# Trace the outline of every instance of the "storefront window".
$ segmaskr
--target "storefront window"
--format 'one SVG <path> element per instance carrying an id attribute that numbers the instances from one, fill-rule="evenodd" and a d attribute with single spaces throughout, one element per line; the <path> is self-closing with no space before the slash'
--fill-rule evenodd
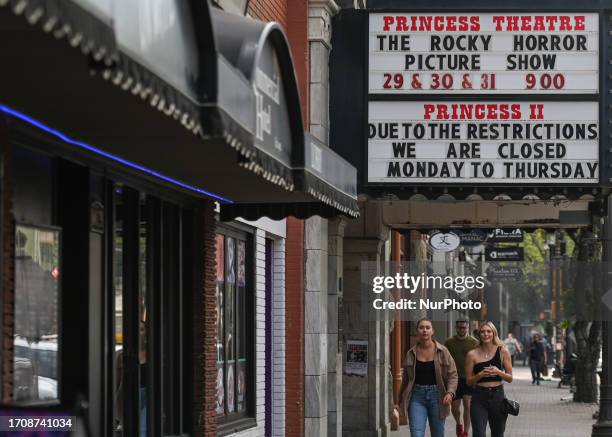
<path id="1" fill-rule="evenodd" d="M 140 197 L 139 244 L 138 264 L 139 268 L 139 286 L 138 313 L 139 317 L 138 349 L 139 377 L 139 428 L 141 436 L 147 436 L 148 394 L 148 365 L 149 361 L 147 355 L 147 300 L 149 299 L 147 289 L 147 220 L 146 195 L 141 192 Z"/>
<path id="2" fill-rule="evenodd" d="M 183 256 L 188 251 L 186 243 L 193 238 L 189 212 L 177 205 L 146 194 L 130 187 L 116 184 L 113 188 L 113 248 L 110 261 L 112 266 L 114 305 L 113 312 L 114 328 L 113 339 L 115 354 L 113 362 L 115 378 L 113 436 L 145 437 L 155 435 L 187 435 L 190 426 L 191 400 L 185 379 L 190 375 L 191 357 L 184 325 L 191 324 L 185 314 L 186 307 L 193 304 L 184 298 L 185 292 L 193 289 L 190 272 L 183 262 Z"/>
<path id="3" fill-rule="evenodd" d="M 113 281 L 114 303 L 114 336 L 115 352 L 114 357 L 115 375 L 115 430 L 116 436 L 123 436 L 124 424 L 124 393 L 125 389 L 124 378 L 124 364 L 123 360 L 124 340 L 123 316 L 123 208 L 122 195 L 123 191 L 121 187 L 117 186 L 114 190 L 114 233 L 113 240 L 114 244 L 113 249 Z"/>
<path id="4" fill-rule="evenodd" d="M 252 337 L 253 329 L 247 329 L 250 319 L 247 291 L 247 273 L 246 256 L 247 246 L 246 236 L 241 237 L 217 234 L 216 238 L 217 262 L 217 306 L 216 310 L 217 324 L 217 413 L 220 417 L 248 411 L 249 386 L 249 347 L 252 343 Z"/>
<path id="5" fill-rule="evenodd" d="M 15 310 L 13 399 L 17 403 L 58 400 L 58 306 L 59 298 L 60 254 L 59 247 L 60 234 L 59 230 L 20 224 L 15 227 Z"/>

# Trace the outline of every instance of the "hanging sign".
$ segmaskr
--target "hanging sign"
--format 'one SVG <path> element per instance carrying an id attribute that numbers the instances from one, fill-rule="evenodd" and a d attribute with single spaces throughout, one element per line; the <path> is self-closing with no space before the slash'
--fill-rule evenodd
<path id="1" fill-rule="evenodd" d="M 503 101 L 432 101 L 369 101 L 368 183 L 430 183 L 449 184 L 458 183 L 511 184 L 540 183 L 545 184 L 593 184 L 599 182 L 599 102 Z"/>
<path id="2" fill-rule="evenodd" d="M 516 281 L 521 280 L 523 276 L 523 272 L 521 266 L 504 266 L 497 264 L 491 264 L 487 270 L 487 277 L 489 280 L 510 281 Z"/>
<path id="3" fill-rule="evenodd" d="M 487 247 L 485 250 L 485 261 L 523 261 L 524 254 L 522 247 Z"/>
<path id="4" fill-rule="evenodd" d="M 460 238 L 456 233 L 452 232 L 434 232 L 429 239 L 429 243 L 431 247 L 435 249 L 440 251 L 447 252 L 451 251 L 455 249 L 459 246 L 460 242 Z"/>
<path id="5" fill-rule="evenodd" d="M 460 244 L 463 246 L 475 246 L 483 243 L 487 240 L 488 234 L 484 231 L 480 229 L 471 229 L 467 230 L 459 230 L 454 232 L 460 236 Z"/>
<path id="6" fill-rule="evenodd" d="M 599 77 L 599 15 L 586 13 L 476 14 L 463 12 L 454 14 L 392 13 L 372 13 L 369 17 L 369 93 L 429 94 L 442 92 L 446 94 L 526 94 L 597 93 Z"/>
<path id="7" fill-rule="evenodd" d="M 492 230 L 488 235 L 487 241 L 493 243 L 502 243 L 506 242 L 519 243 L 523 241 L 524 237 L 524 233 L 521 229 L 517 228 L 513 229 L 502 229 L 498 228 Z"/>

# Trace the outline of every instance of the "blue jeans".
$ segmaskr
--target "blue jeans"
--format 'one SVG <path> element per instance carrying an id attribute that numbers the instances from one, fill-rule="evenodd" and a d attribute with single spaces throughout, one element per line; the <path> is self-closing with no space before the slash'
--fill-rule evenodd
<path id="1" fill-rule="evenodd" d="M 409 421 L 411 437 L 424 437 L 426 429 L 427 420 L 429 419 L 429 424 L 431 433 L 431 437 L 444 437 L 444 425 L 445 419 L 440 419 L 439 400 L 439 393 L 436 385 L 414 385 L 412 391 L 409 407 Z"/>

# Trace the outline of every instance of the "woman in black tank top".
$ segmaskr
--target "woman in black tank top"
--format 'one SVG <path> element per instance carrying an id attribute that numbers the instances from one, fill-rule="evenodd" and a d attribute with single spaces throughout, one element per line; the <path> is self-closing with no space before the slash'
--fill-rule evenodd
<path id="1" fill-rule="evenodd" d="M 484 322 L 481 326 L 479 332 L 479 344 L 476 348 L 469 352 L 466 358 L 466 375 L 467 383 L 474 386 L 471 407 L 471 418 L 473 429 L 473 437 L 486 437 L 487 421 L 491 429 L 491 437 L 503 437 L 507 416 L 502 410 L 504 396 L 503 381 L 512 383 L 512 368 L 511 357 L 504 343 L 500 340 L 495 326 L 490 322 Z"/>
<path id="2" fill-rule="evenodd" d="M 407 352 L 403 367 L 403 379 L 400 391 L 400 407 L 409 417 L 410 437 L 424 437 L 428 424 L 431 437 L 445 437 L 444 429 L 445 419 L 450 413 L 451 404 L 456 392 L 458 380 L 455 364 L 447 348 L 433 339 L 433 325 L 429 319 L 421 319 L 416 323 L 418 343 Z"/>

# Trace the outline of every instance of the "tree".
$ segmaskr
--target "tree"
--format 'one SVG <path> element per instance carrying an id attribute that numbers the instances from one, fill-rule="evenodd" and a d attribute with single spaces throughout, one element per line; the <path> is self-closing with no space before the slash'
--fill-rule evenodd
<path id="1" fill-rule="evenodd" d="M 574 328 L 577 344 L 578 361 L 576 367 L 576 391 L 574 395 L 574 402 L 596 403 L 598 399 L 596 369 L 602 344 L 601 321 L 598 313 L 601 301 L 602 279 L 601 265 L 602 253 L 602 244 L 590 230 L 581 230 L 572 235 L 576 244 L 576 247 L 572 270 L 574 274 L 573 282 L 575 314 L 576 320 Z"/>
<path id="2" fill-rule="evenodd" d="M 510 263 L 521 267 L 523 274 L 521 279 L 517 281 L 506 281 L 504 285 L 512 298 L 510 319 L 523 322 L 536 322 L 539 318 L 539 314 L 549 309 L 551 299 L 550 295 L 549 276 L 548 253 L 546 245 L 546 232 L 542 229 L 538 229 L 530 233 L 526 233 L 522 244 L 524 252 L 524 261 L 520 263 Z"/>

